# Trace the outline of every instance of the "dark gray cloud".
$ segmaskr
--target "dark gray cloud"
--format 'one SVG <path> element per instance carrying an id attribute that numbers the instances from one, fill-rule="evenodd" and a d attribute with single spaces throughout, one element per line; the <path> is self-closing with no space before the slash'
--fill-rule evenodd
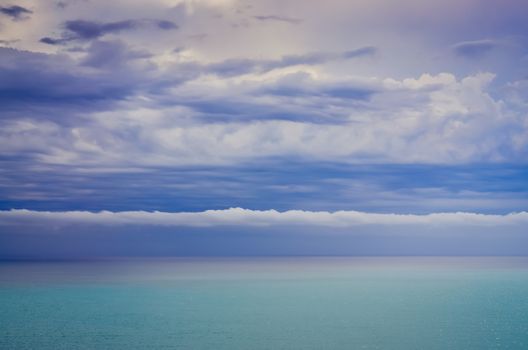
<path id="1" fill-rule="evenodd" d="M 152 79 L 152 74 L 141 67 L 131 67 L 127 64 L 127 60 L 134 59 L 145 53 L 131 51 L 121 42 L 95 42 L 89 48 L 83 61 L 84 65 L 102 68 L 113 68 L 97 72 L 89 71 L 66 55 L 38 53 L 7 48 L 0 48 L 0 109 L 3 113 L 3 118 L 7 118 L 10 110 L 24 109 L 26 114 L 42 106 L 59 110 L 51 113 L 48 109 L 44 118 L 63 118 L 65 114 L 70 115 L 79 112 L 93 110 L 118 101 L 142 89 L 147 88 L 148 84 L 156 85 L 157 81 Z"/>
<path id="2" fill-rule="evenodd" d="M 267 120 L 286 120 L 319 123 L 340 123 L 346 116 L 348 111 L 360 108 L 376 92 L 372 88 L 356 84 L 339 83 L 319 84 L 309 79 L 295 79 L 288 75 L 287 79 L 260 86 L 247 86 L 238 94 L 221 94 L 217 96 L 189 96 L 184 93 L 180 97 L 165 93 L 166 89 L 176 87 L 203 74 L 214 74 L 224 77 L 228 77 L 251 73 L 264 73 L 274 69 L 303 64 L 316 65 L 330 61 L 370 55 L 375 49 L 369 47 L 338 53 L 315 53 L 285 56 L 276 60 L 228 60 L 211 64 L 192 62 L 176 64 L 161 71 L 150 60 L 150 52 L 131 49 L 125 42 L 118 40 L 92 40 L 86 48 L 78 49 L 85 55 L 79 60 L 74 60 L 66 55 L 49 55 L 3 48 L 0 57 L 0 98 L 4 120 L 16 115 L 16 111 L 25 110 L 26 116 L 54 120 L 62 124 L 80 114 L 107 109 L 138 94 L 148 96 L 154 105 L 167 107 L 177 105 L 189 108 L 197 120 L 216 122 Z M 260 100 L 263 95 L 281 103 L 271 103 Z M 327 109 L 329 102 L 340 108 Z M 127 25 L 119 24 L 115 28 L 123 28 Z M 36 78 L 41 84 L 34 84 Z M 26 108 L 29 102 L 31 108 Z"/>
<path id="3" fill-rule="evenodd" d="M 174 22 L 167 20 L 157 20 L 154 22 L 160 29 L 165 30 L 169 30 L 178 29 L 178 27 Z"/>
<path id="4" fill-rule="evenodd" d="M 75 20 L 64 22 L 64 31 L 61 37 L 57 38 L 45 37 L 40 40 L 41 42 L 52 45 L 63 44 L 71 41 L 82 40 L 87 41 L 97 39 L 109 34 L 132 30 L 147 26 L 153 26 L 161 30 L 173 30 L 179 27 L 173 22 L 166 20 L 150 20 L 143 19 L 139 20 L 128 20 L 104 23 L 84 20 Z"/>
<path id="5" fill-rule="evenodd" d="M 469 58 L 478 58 L 482 57 L 500 45 L 497 42 L 492 40 L 478 40 L 476 41 L 470 41 L 462 42 L 455 44 L 452 48 L 453 52 L 458 56 Z"/>
<path id="6" fill-rule="evenodd" d="M 349 118 L 351 111 L 366 110 L 372 96 L 383 91 L 381 87 L 357 81 L 346 80 L 338 81 L 322 81 L 315 79 L 307 73 L 291 73 L 277 79 L 257 84 L 245 84 L 243 88 L 235 92 L 223 91 L 218 91 L 210 95 L 197 94 L 187 95 L 183 92 L 184 97 L 174 99 L 174 95 L 159 98 L 158 103 L 168 106 L 175 104 L 190 107 L 197 114 L 193 116 L 207 122 L 247 122 L 271 120 L 283 120 L 321 124 L 339 124 L 344 122 Z"/>
<path id="7" fill-rule="evenodd" d="M 284 16 L 274 15 L 258 15 L 252 17 L 260 21 L 273 21 L 284 22 L 292 24 L 300 24 L 302 21 L 302 19 L 288 17 Z"/>
<path id="8" fill-rule="evenodd" d="M 130 20 L 106 23 L 100 23 L 82 20 L 76 20 L 72 21 L 67 21 L 65 24 L 65 29 L 72 34 L 74 38 L 79 39 L 87 40 L 94 39 L 98 38 L 106 34 L 119 32 L 126 30 L 136 29 L 139 23 L 134 20 Z"/>
<path id="9" fill-rule="evenodd" d="M 375 49 L 363 48 L 342 53 L 314 53 L 285 56 L 276 60 L 233 59 L 206 65 L 195 62 L 174 65 L 163 73 L 147 60 L 152 56 L 149 52 L 133 50 L 121 41 L 91 40 L 90 46 L 82 49 L 84 56 L 80 61 L 75 61 L 66 55 L 50 55 L 5 48 L 1 48 L 0 67 L 0 88 L 3 110 L 22 106 L 30 102 L 33 109 L 42 104 L 64 109 L 66 105 L 77 106 L 90 105 L 89 110 L 101 104 L 115 103 L 139 92 L 146 93 L 165 105 L 163 89 L 173 87 L 204 74 L 214 74 L 224 77 L 234 76 L 251 73 L 263 73 L 275 69 L 303 64 L 314 65 L 336 60 L 369 55 Z M 261 105 L 257 103 L 232 100 L 232 96 L 224 96 L 225 101 L 210 98 L 205 100 L 188 98 L 179 101 L 179 104 L 193 108 L 207 119 L 212 118 L 218 121 L 225 118 L 238 120 L 265 119 L 282 119 L 291 120 L 308 119 L 312 121 L 335 120 L 340 117 L 328 115 L 322 119 L 320 107 L 314 106 L 312 113 L 287 104 L 282 108 Z M 270 86 L 255 92 L 287 97 L 293 95 L 346 98 L 350 100 L 365 100 L 374 92 L 360 87 L 336 85 L 321 87 L 309 86 L 304 82 L 304 89 L 294 89 L 290 86 L 280 85 Z M 84 25 L 70 26 L 86 38 L 95 38 L 101 33 L 97 28 Z M 133 26 L 127 22 L 117 22 L 108 28 L 112 30 L 124 30 Z M 99 68 L 100 73 L 88 72 L 85 67 Z M 34 84 L 35 79 L 42 83 Z"/>
<path id="10" fill-rule="evenodd" d="M 51 45 L 56 45 L 61 44 L 67 41 L 64 40 L 59 38 L 44 37 L 40 39 L 40 42 Z"/>
<path id="11" fill-rule="evenodd" d="M 83 125 L 90 122 L 90 114 L 95 112 L 110 111 L 123 101 L 129 100 L 138 95 L 149 96 L 154 101 L 160 101 L 168 88 L 173 88 L 198 76 L 201 72 L 192 65 L 184 65 L 176 67 L 167 74 L 148 61 L 151 53 L 131 49 L 123 42 L 118 40 L 110 41 L 95 40 L 86 48 L 80 51 L 83 55 L 80 60 L 74 60 L 66 54 L 45 54 L 0 47 L 0 123 L 7 123 L 18 120 L 39 121 L 48 121 L 55 124 L 61 130 L 56 136 L 62 139 L 67 139 L 70 125 Z"/>
<path id="12" fill-rule="evenodd" d="M 351 165 L 328 162 L 310 162 L 295 159 L 271 160 L 235 166 L 154 167 L 149 169 L 131 169 L 126 172 L 91 172 L 89 168 L 78 168 L 58 165 L 34 169 L 27 153 L 24 157 L 0 158 L 0 210 L 8 210 L 12 208 L 27 208 L 35 210 L 85 210 L 96 211 L 103 210 L 122 211 L 126 210 L 197 211 L 212 209 L 223 209 L 236 206 L 262 210 L 273 208 L 282 211 L 292 209 L 313 210 L 355 210 L 375 212 L 403 212 L 423 214 L 434 211 L 475 211 L 485 213 L 506 213 L 525 208 L 528 201 L 526 182 L 527 170 L 523 165 L 451 166 L 389 165 Z"/>
<path id="13" fill-rule="evenodd" d="M 0 63 L 0 99 L 4 104 L 4 108 L 21 103 L 33 102 L 33 106 L 40 104 L 58 104 L 81 103 L 89 101 L 118 101 L 138 91 L 160 93 L 165 87 L 174 86 L 204 74 L 214 74 L 224 77 L 228 77 L 252 73 L 263 73 L 276 69 L 303 64 L 310 65 L 322 64 L 335 60 L 349 59 L 371 55 L 377 50 L 371 46 L 340 53 L 311 53 L 300 55 L 290 55 L 274 60 L 231 59 L 211 64 L 203 64 L 196 62 L 189 62 L 175 65 L 163 74 L 146 60 L 150 57 L 150 52 L 133 50 L 120 40 L 108 41 L 96 39 L 108 32 L 117 32 L 134 28 L 136 22 L 127 21 L 108 23 L 104 26 L 84 21 L 68 22 L 68 29 L 78 37 L 92 39 L 90 45 L 82 50 L 84 56 L 79 63 L 65 55 L 50 55 L 6 48 L 1 48 Z M 332 95 L 357 99 L 366 99 L 372 92 L 368 89 L 344 86 L 329 86 L 321 90 L 301 89 L 295 93 L 306 95 Z M 227 113 L 233 115 L 233 107 L 211 99 L 207 101 L 196 101 L 188 98 L 184 104 L 193 105 L 200 110 L 217 110 L 216 115 L 227 109 Z M 258 110 L 261 106 L 244 103 L 237 103 L 238 115 L 250 114 L 259 116 Z M 286 96 L 291 89 L 287 86 L 276 86 L 260 91 L 276 95 L 282 93 Z M 277 111 L 273 109 L 265 115 L 282 114 L 285 119 L 297 119 L 296 112 Z M 83 67 L 92 67 L 107 71 L 99 74 L 88 73 Z M 319 119 L 316 107 L 314 118 Z M 35 79 L 42 83 L 34 84 Z"/>
<path id="14" fill-rule="evenodd" d="M 10 17 L 14 20 L 20 20 L 29 18 L 29 15 L 33 13 L 32 11 L 28 9 L 18 5 L 14 5 L 10 6 L 6 6 L 8 7 L 1 6 L 0 9 L 0 13 L 1 13 Z"/>

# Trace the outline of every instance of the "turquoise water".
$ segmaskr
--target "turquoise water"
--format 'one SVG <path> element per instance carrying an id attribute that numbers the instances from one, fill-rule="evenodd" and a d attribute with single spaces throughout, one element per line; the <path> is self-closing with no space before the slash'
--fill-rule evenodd
<path id="1" fill-rule="evenodd" d="M 66 263 L 0 263 L 0 349 L 449 349 L 528 349 L 528 260 L 519 258 L 286 258 L 242 259 L 212 259 L 124 260 Z"/>

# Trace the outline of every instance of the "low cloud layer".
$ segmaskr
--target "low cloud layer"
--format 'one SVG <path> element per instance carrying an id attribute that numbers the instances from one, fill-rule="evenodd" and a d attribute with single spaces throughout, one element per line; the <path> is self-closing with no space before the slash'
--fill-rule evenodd
<path id="1" fill-rule="evenodd" d="M 29 224 L 33 223 L 64 224 L 115 225 L 143 225 L 197 227 L 242 226 L 285 226 L 294 225 L 324 227 L 352 227 L 366 225 L 380 225 L 439 226 L 444 225 L 461 227 L 474 226 L 484 226 L 501 227 L 513 225 L 520 225 L 528 228 L 528 212 L 513 213 L 505 215 L 491 215 L 471 213 L 435 213 L 423 215 L 388 214 L 368 213 L 355 211 L 319 212 L 292 210 L 281 212 L 274 210 L 254 210 L 239 208 L 232 208 L 224 210 L 209 210 L 202 212 L 181 212 L 177 213 L 136 211 L 118 212 L 103 211 L 99 212 L 74 211 L 60 212 L 35 211 L 20 209 L 15 209 L 8 211 L 0 211 L 0 220 L 5 224 Z"/>
<path id="2" fill-rule="evenodd" d="M 0 211 L 0 259 L 87 259 L 100 257 L 137 256 L 192 256 L 319 255 L 437 255 L 528 255 L 528 212 L 522 212 L 503 215 L 489 215 L 470 213 L 437 213 L 421 215 L 382 214 L 351 211 L 312 211 L 292 210 L 281 212 L 273 210 L 255 210 L 233 208 L 224 210 L 209 210 L 201 212 L 153 212 L 139 211 L 117 212 L 106 211 L 98 212 L 74 211 L 54 212 L 23 210 Z"/>

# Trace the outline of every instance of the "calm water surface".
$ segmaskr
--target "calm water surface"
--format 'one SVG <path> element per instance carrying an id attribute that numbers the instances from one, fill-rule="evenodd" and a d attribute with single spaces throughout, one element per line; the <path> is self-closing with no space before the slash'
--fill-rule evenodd
<path id="1" fill-rule="evenodd" d="M 528 349 L 528 260 L 524 258 L 239 258 L 230 259 L 141 259 L 88 262 L 0 263 L 0 349 L 360 349 Z"/>

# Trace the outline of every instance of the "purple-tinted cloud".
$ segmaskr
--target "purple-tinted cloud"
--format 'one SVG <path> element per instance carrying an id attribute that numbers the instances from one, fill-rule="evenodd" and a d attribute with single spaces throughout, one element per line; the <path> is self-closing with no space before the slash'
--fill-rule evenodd
<path id="1" fill-rule="evenodd" d="M 109 34 L 113 34 L 125 31 L 133 30 L 148 25 L 152 25 L 161 30 L 174 30 L 179 27 L 173 22 L 166 20 L 128 20 L 104 23 L 84 20 L 72 20 L 64 23 L 65 31 L 61 37 L 57 38 L 45 37 L 40 40 L 43 43 L 52 45 L 63 44 L 72 41 L 78 40 L 85 41 L 97 39 Z"/>
<path id="2" fill-rule="evenodd" d="M 5 7 L 4 6 L 0 7 L 0 13 L 10 17 L 14 20 L 20 20 L 29 18 L 29 15 L 33 13 L 32 11 L 28 9 L 18 5 L 14 5 Z"/>
<path id="3" fill-rule="evenodd" d="M 152 56 L 150 53 L 142 51 L 131 51 L 126 44 L 120 41 L 93 41 L 87 51 L 86 55 L 82 62 L 83 65 L 99 68 L 118 68 L 126 66 L 129 61 L 131 60 L 148 58 Z"/>
<path id="4" fill-rule="evenodd" d="M 2 118 L 8 118 L 8 111 L 23 108 L 29 104 L 33 112 L 41 106 L 57 110 L 52 113 L 47 112 L 44 117 L 48 119 L 63 118 L 65 114 L 74 115 L 80 108 L 86 111 L 100 108 L 102 104 L 108 106 L 146 87 L 146 82 L 153 78 L 139 67 L 132 71 L 128 64 L 128 60 L 134 60 L 148 53 L 131 51 L 121 42 L 110 42 L 106 43 L 95 41 L 87 50 L 83 63 L 84 65 L 107 69 L 113 68 L 97 74 L 87 72 L 66 55 L 58 55 L 37 53 L 7 48 L 0 48 L 0 102 L 2 106 L 3 114 Z M 35 80 L 39 80 L 39 84 L 35 84 Z"/>
<path id="5" fill-rule="evenodd" d="M 215 63 L 209 64 L 205 68 L 208 72 L 227 77 L 251 73 L 264 73 L 272 70 L 277 69 L 300 65 L 319 65 L 334 61 L 350 59 L 371 56 L 376 53 L 378 49 L 372 46 L 368 46 L 339 53 L 317 52 L 295 55 L 286 55 L 278 59 L 259 60 L 251 59 L 230 59 Z"/>
<path id="6" fill-rule="evenodd" d="M 478 40 L 476 41 L 467 41 L 458 43 L 453 46 L 452 49 L 455 54 L 462 57 L 469 58 L 478 58 L 482 57 L 499 46 L 498 42 L 491 40 Z"/>
<path id="7" fill-rule="evenodd" d="M 283 22 L 293 24 L 300 24 L 302 21 L 302 19 L 295 18 L 277 15 L 259 15 L 255 16 L 252 16 L 256 19 L 260 21 L 270 21 Z"/>

